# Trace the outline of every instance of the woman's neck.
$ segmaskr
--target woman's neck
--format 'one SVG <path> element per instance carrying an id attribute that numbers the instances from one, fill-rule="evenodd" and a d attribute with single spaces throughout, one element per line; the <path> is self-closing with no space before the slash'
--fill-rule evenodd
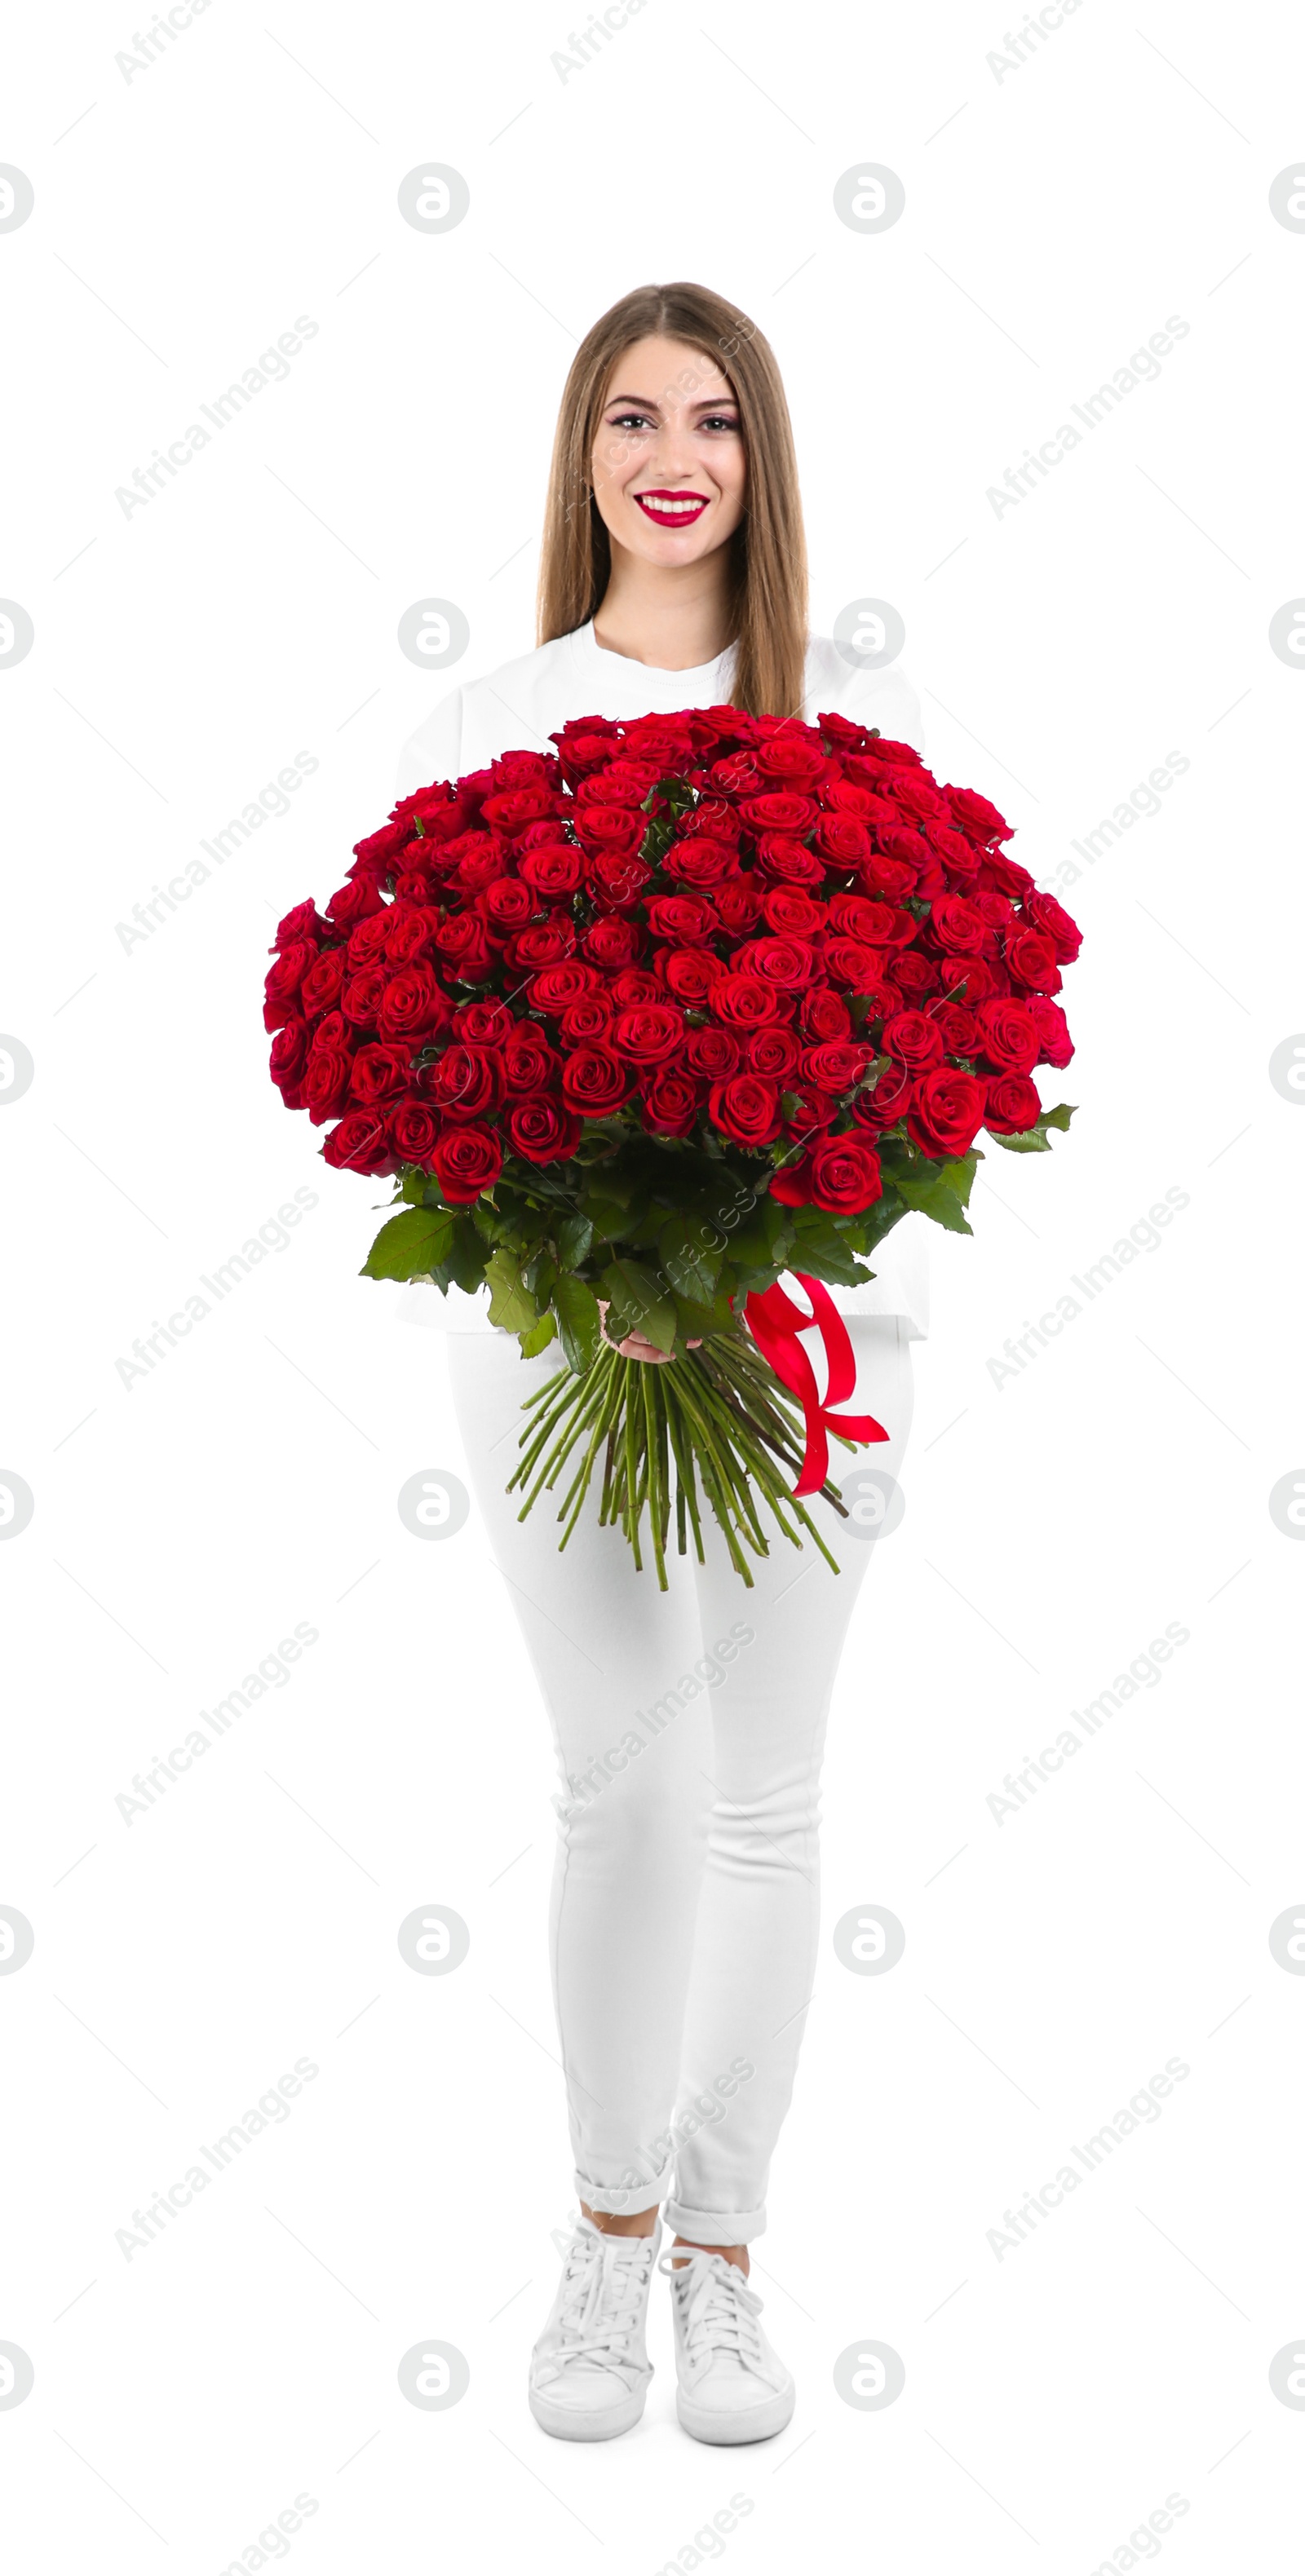
<path id="1" fill-rule="evenodd" d="M 613 541 L 608 585 L 592 625 L 598 647 L 647 666 L 671 671 L 698 668 L 716 659 L 734 638 L 728 547 L 720 546 L 702 560 L 684 568 L 663 568 L 644 562 Z"/>

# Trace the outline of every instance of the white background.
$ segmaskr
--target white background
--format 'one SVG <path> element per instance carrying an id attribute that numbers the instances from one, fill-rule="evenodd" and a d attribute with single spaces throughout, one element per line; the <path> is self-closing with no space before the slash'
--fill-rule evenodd
<path id="1" fill-rule="evenodd" d="M 653 0 L 565 81 L 549 59 L 571 32 L 545 9 L 215 3 L 129 81 L 130 21 L 79 5 L 12 25 L 2 157 L 30 175 L 35 211 L 1 242 L 9 460 L 1 590 L 35 621 L 32 651 L 0 676 L 9 806 L 1 1026 L 32 1050 L 35 1081 L 0 1117 L 8 1239 L 4 1463 L 36 1496 L 32 1523 L 0 1551 L 9 1650 L 0 1898 L 34 1925 L 31 1961 L 1 1981 L 7 2242 L 0 2335 L 32 2357 L 33 2393 L 0 2421 L 15 2568 L 257 2568 L 256 2536 L 301 2492 L 318 2504 L 290 2547 L 303 2568 L 694 2566 L 694 2535 L 738 2492 L 752 2501 L 723 2553 L 745 2568 L 1127 2568 L 1127 2537 L 1173 2492 L 1189 2505 L 1161 2544 L 1177 2571 L 1283 2562 L 1305 2420 L 1270 2390 L 1270 2360 L 1301 2335 L 1299 1981 L 1270 1955 L 1268 1926 L 1301 1900 L 1297 1553 L 1267 1499 L 1305 1456 L 1298 1372 L 1300 1098 L 1270 1084 L 1270 1052 L 1304 1025 L 1294 736 L 1305 681 L 1269 649 L 1269 618 L 1305 586 L 1299 522 L 1301 236 L 1272 218 L 1269 185 L 1300 148 L 1301 49 L 1284 11 L 1087 1 L 999 79 L 1005 30 L 984 7 L 695 10 Z M 800 2394 L 788 2435 L 732 2457 L 675 2428 L 668 2317 L 654 2309 L 654 2392 L 637 2435 L 593 2451 L 547 2441 L 526 2413 L 523 2377 L 573 2203 L 543 1938 L 554 1782 L 545 1719 L 480 1528 L 425 1546 L 395 1512 L 404 1478 L 461 1459 L 438 1339 L 396 1325 L 397 1291 L 356 1276 L 386 1189 L 328 1173 L 267 1084 L 259 989 L 275 917 L 340 882 L 352 843 L 387 813 L 399 744 L 444 688 L 528 648 L 547 449 L 576 337 L 633 283 L 685 275 L 725 291 L 773 338 L 797 421 L 817 627 L 865 594 L 901 609 L 933 768 L 995 797 L 1043 883 L 1171 750 L 1191 767 L 1064 895 L 1087 937 L 1068 986 L 1077 1126 L 1041 1161 L 989 1153 L 969 1243 L 938 1237 L 903 1521 L 860 1598 L 830 1734 L 824 1962 L 755 2277 Z M 114 2234 L 303 2055 L 320 2069 L 281 2123 L 130 2262 Z M 301 1621 L 320 1640 L 204 1761 L 128 1825 L 116 1796 Z M 1173 1621 L 1191 1640 L 1063 1772 L 998 1824 L 987 1797 Z M 320 326 L 289 372 L 130 517 L 114 494 L 302 314 Z M 319 1206 L 180 1346 L 127 1389 L 114 1364 L 300 1186 Z M 1173 2056 L 1191 2073 L 1076 2195 L 999 2261 L 989 2231 Z M 115 928 L 302 749 L 320 763 L 292 805 L 129 951 Z M 1174 314 L 1190 325 L 1160 373 L 1000 517 L 985 494 Z M 1191 1205 L 1065 1332 L 998 1390 L 986 1362 L 1172 1187 Z M 427 594 L 461 605 L 472 641 L 456 674 L 424 674 L 396 648 L 401 613 Z M 424 153 L 466 175 L 471 212 L 442 237 L 403 223 L 395 192 Z M 432 2336 L 466 2354 L 471 2388 L 451 2412 L 420 2412 L 398 2390 L 399 2357 Z M 901 174 L 903 219 L 868 238 L 838 220 L 832 190 L 861 155 Z M 828 1934 L 863 1903 L 894 1909 L 908 1941 L 891 1975 L 849 1975 Z M 412 1974 L 396 1926 L 429 1902 L 463 1914 L 472 1949 L 450 1977 Z M 868 2337 L 903 2356 L 905 2392 L 882 2413 L 845 2404 L 832 2365 Z"/>

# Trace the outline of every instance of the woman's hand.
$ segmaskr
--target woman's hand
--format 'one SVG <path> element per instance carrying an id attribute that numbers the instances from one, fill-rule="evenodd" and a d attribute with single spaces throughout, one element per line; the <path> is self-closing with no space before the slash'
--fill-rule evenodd
<path id="1" fill-rule="evenodd" d="M 601 1338 L 622 1356 L 648 1364 L 665 1364 L 671 1355 L 663 1351 L 638 1331 L 633 1332 L 614 1345 L 604 1329 L 610 1301 L 598 1299 Z M 701 1337 L 687 1341 L 686 1348 L 701 1347 Z"/>

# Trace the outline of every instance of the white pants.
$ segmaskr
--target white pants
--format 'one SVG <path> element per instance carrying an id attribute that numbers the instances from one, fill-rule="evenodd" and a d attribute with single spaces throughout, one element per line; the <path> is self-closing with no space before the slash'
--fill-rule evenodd
<path id="1" fill-rule="evenodd" d="M 818 1955 L 818 1781 L 828 1707 L 845 1632 L 876 1544 L 817 1501 L 808 1504 L 841 1570 L 835 1577 L 807 1539 L 800 1553 L 775 1529 L 769 1558 L 751 1558 L 755 1589 L 740 1580 L 704 1503 L 705 1566 L 671 1554 L 665 1595 L 649 1562 L 640 1573 L 620 1529 L 598 1527 L 593 1492 L 563 1553 L 555 1513 L 566 1478 L 519 1523 L 520 1493 L 503 1490 L 516 1461 L 521 1400 L 557 1368 L 556 1352 L 523 1362 L 514 1338 L 498 1332 L 450 1336 L 453 1388 L 476 1495 L 552 1720 L 562 1781 L 551 1913 L 552 1974 L 579 2197 L 601 2212 L 639 2212 L 662 2202 L 676 2232 L 708 2243 L 743 2243 L 763 2232 L 769 2163 L 790 2095 Z M 871 1412 L 892 1437 L 853 1452 L 830 1445 L 839 1483 L 864 1466 L 899 1475 L 912 1407 L 910 1345 L 899 1317 L 849 1316 L 858 1382 L 846 1410 Z"/>

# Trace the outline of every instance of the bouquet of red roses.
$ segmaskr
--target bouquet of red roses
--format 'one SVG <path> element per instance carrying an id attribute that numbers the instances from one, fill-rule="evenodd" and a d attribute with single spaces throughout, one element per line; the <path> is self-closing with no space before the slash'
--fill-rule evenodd
<path id="1" fill-rule="evenodd" d="M 834 1564 L 800 1497 L 818 1491 L 841 1510 L 826 1446 L 887 1436 L 869 1419 L 830 1412 L 851 1393 L 850 1346 L 825 1286 L 871 1279 L 864 1258 L 909 1209 L 963 1234 L 981 1128 L 1010 1151 L 1041 1151 L 1073 1112 L 1041 1105 L 1034 1068 L 1066 1066 L 1073 1050 L 1057 993 L 1080 936 L 1066 912 L 1002 849 L 1011 829 L 981 794 L 936 782 L 915 751 L 831 713 L 810 725 L 718 707 L 626 722 L 577 718 L 555 735 L 556 755 L 510 750 L 486 770 L 406 796 L 383 828 L 358 844 L 346 881 L 324 908 L 302 902 L 279 923 L 265 1000 L 272 1078 L 286 1104 L 326 1127 L 325 1162 L 367 1176 L 394 1175 L 399 1206 L 374 1241 L 363 1275 L 491 1290 L 490 1316 L 534 1356 L 556 1340 L 566 1366 L 531 1400 L 517 1473 L 525 1512 L 571 1466 L 559 1515 L 563 1546 L 597 1475 L 602 1519 L 621 1524 L 640 1562 L 643 1511 L 661 1584 L 673 1509 L 679 1548 L 701 1543 L 700 1494 L 718 1517 L 740 1575 L 767 1544 L 759 1502 L 798 1546 L 802 1526 Z M 831 1365 L 823 1403 L 798 1334 L 819 1325 Z M 668 1357 L 663 1367 L 623 1358 L 614 1345 L 635 1331 Z M 786 1271 L 799 1277 L 815 1310 L 808 1316 L 777 1283 Z"/>

